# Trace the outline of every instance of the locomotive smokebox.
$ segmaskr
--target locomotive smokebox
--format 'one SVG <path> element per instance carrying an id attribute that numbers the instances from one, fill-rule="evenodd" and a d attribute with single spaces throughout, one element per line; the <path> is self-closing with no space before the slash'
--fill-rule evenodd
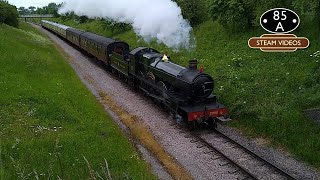
<path id="1" fill-rule="evenodd" d="M 198 64 L 197 60 L 190 60 L 189 63 L 189 69 L 192 70 L 197 70 L 197 64 Z"/>

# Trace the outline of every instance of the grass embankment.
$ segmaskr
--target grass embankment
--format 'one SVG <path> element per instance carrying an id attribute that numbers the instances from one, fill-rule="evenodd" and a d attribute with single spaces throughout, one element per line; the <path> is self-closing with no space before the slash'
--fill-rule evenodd
<path id="1" fill-rule="evenodd" d="M 50 41 L 35 29 L 25 24 L 21 24 L 21 29 L 17 29 L 4 25 L 0 25 L 0 52 L 1 56 L 0 65 L 0 140 L 0 179 L 50 178 L 75 179 L 86 179 L 100 176 L 109 177 L 105 160 L 107 161 L 111 177 L 115 179 L 131 178 L 136 179 L 155 179 L 146 163 L 140 159 L 133 146 L 109 116 L 105 112 L 103 108 L 81 82 L 72 69 Z"/>
<path id="2" fill-rule="evenodd" d="M 112 111 L 116 113 L 121 120 L 130 130 L 133 135 L 147 148 L 153 153 L 167 170 L 171 174 L 174 179 L 191 180 L 192 178 L 191 174 L 184 169 L 178 164 L 176 162 L 173 157 L 171 157 L 159 143 L 153 135 L 148 129 L 141 121 L 138 117 L 131 115 L 121 107 L 115 103 L 111 96 L 101 93 L 100 95 L 105 103 L 110 107 Z"/>
<path id="3" fill-rule="evenodd" d="M 165 47 L 155 43 L 147 44 L 137 37 L 132 30 L 124 32 L 112 31 L 102 21 L 96 20 L 92 20 L 86 23 L 78 24 L 74 21 L 58 21 L 71 26 L 128 42 L 132 48 L 139 46 L 147 46 L 155 48 L 163 52 L 168 52 L 173 60 L 179 64 L 186 65 L 189 59 L 196 58 L 200 61 L 200 65 L 205 67 L 205 71 L 213 76 L 216 82 L 215 91 L 219 98 L 219 101 L 225 104 L 229 107 L 231 115 L 234 120 L 230 125 L 238 128 L 247 134 L 256 137 L 268 139 L 274 145 L 279 147 L 314 166 L 320 169 L 320 126 L 310 120 L 303 114 L 303 110 L 310 108 L 320 107 L 320 53 L 319 30 L 311 23 L 302 18 L 302 23 L 295 34 L 309 38 L 311 44 L 309 48 L 292 53 L 267 53 L 250 49 L 247 44 L 248 39 L 254 36 L 259 36 L 265 33 L 262 28 L 258 28 L 250 32 L 233 34 L 228 33 L 216 22 L 208 21 L 194 28 L 194 33 L 197 43 L 197 48 L 189 52 L 184 51 L 176 53 Z"/>

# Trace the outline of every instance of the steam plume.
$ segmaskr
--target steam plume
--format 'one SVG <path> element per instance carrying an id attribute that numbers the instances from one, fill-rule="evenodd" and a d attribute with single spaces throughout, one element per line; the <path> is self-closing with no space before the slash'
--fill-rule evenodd
<path id="1" fill-rule="evenodd" d="M 191 33 L 192 29 L 188 21 L 184 20 L 181 14 L 181 10 L 176 3 L 169 0 L 65 0 L 64 6 L 59 11 L 60 15 L 72 11 L 78 15 L 85 15 L 91 18 L 99 17 L 112 19 L 117 22 L 123 22 L 131 24 L 136 34 L 148 42 L 153 39 L 156 39 L 158 43 L 162 43 L 171 48 L 177 49 L 184 48 L 188 49 L 192 47 L 194 42 L 191 38 Z"/>

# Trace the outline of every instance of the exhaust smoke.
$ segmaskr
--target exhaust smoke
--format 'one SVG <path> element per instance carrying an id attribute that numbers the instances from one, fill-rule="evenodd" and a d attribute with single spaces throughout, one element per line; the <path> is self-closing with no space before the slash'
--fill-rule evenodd
<path id="1" fill-rule="evenodd" d="M 62 8 L 60 8 L 59 13 L 62 14 L 73 11 L 76 14 L 81 16 L 85 15 L 91 18 L 107 18 L 117 22 L 122 22 L 131 24 L 135 33 L 147 42 L 155 39 L 159 43 L 163 43 L 167 46 L 176 50 L 183 48 L 188 49 L 193 48 L 195 44 L 191 36 L 192 28 L 187 20 L 185 20 L 182 16 L 180 7 L 174 2 L 170 0 L 66 0 Z"/>

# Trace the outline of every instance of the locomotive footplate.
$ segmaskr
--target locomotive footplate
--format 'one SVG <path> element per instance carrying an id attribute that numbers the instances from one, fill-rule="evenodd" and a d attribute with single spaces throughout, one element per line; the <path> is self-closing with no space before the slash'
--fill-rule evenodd
<path id="1" fill-rule="evenodd" d="M 233 120 L 231 118 L 223 116 L 218 116 L 220 117 L 216 117 L 216 119 L 222 122 L 227 122 Z"/>

